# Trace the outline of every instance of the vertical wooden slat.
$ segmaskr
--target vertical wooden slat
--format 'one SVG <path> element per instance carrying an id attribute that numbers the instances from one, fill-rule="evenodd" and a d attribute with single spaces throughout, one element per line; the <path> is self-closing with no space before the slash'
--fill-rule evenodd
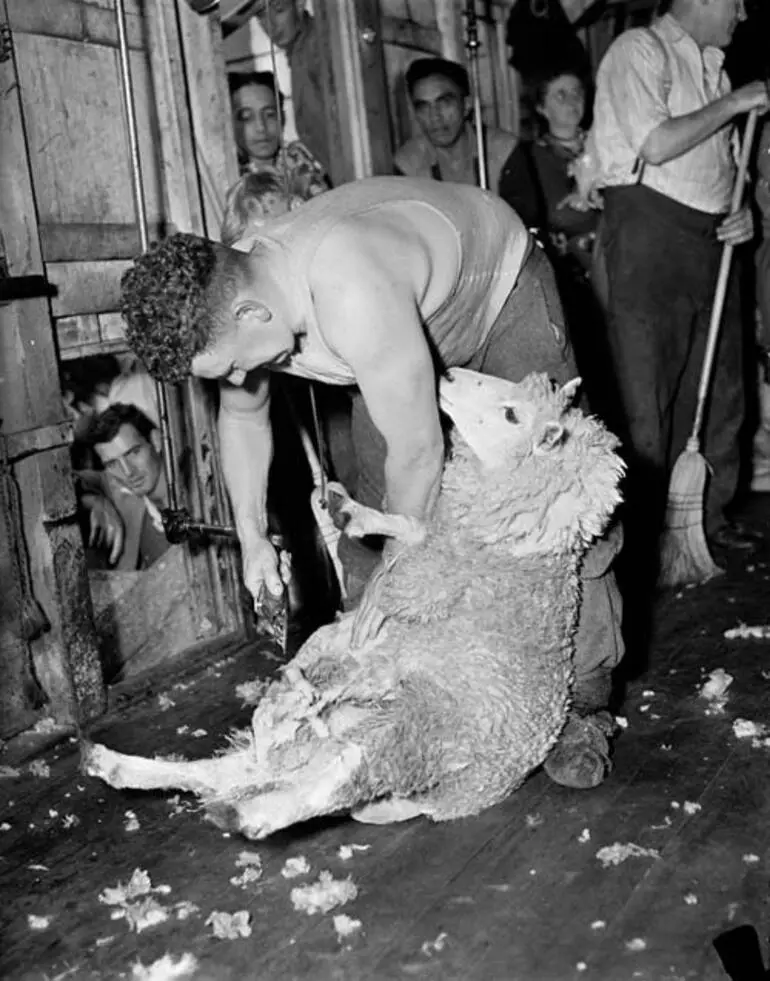
<path id="1" fill-rule="evenodd" d="M 105 695 L 79 528 L 75 525 L 75 499 L 67 448 L 58 448 L 37 453 L 17 463 L 13 471 L 23 491 L 22 498 L 24 532 L 28 548 L 35 593 L 51 624 L 51 629 L 31 644 L 37 674 L 48 695 L 54 715 L 62 722 L 72 718 L 77 711 L 83 721 L 98 716 L 105 708 Z M 36 298 L 0 305 L 0 417 L 5 434 L 58 423 L 64 418 L 49 301 Z M 36 208 L 29 168 L 17 73 L 13 58 L 0 63 L 0 116 L 4 130 L 0 142 L 0 225 L 4 238 L 10 275 L 42 275 L 44 271 L 37 231 Z M 55 522 L 49 534 L 48 518 Z"/>
<path id="2" fill-rule="evenodd" d="M 149 57 L 160 117 L 160 143 L 167 221 L 178 230 L 219 238 L 219 192 L 223 198 L 228 185 L 237 178 L 237 163 L 230 129 L 231 123 L 220 37 L 215 33 L 216 23 L 196 16 L 183 4 L 152 0 L 147 4 Z M 228 505 L 217 461 L 216 427 L 212 406 L 203 385 L 192 380 L 177 390 L 181 412 L 177 415 L 176 445 L 189 447 L 190 480 L 186 482 L 186 506 L 205 521 L 217 523 L 228 520 Z M 238 573 L 232 545 L 213 545 L 191 558 L 196 595 L 214 629 L 236 629 L 240 623 L 240 607 L 238 603 Z M 208 66 L 205 70 L 193 68 L 201 63 Z M 203 195 L 204 179 L 209 191 Z M 207 594 L 214 601 L 206 603 Z"/>
<path id="3" fill-rule="evenodd" d="M 334 4 L 317 4 L 314 10 L 321 49 L 329 54 L 324 61 L 324 96 L 327 113 L 327 125 L 332 135 L 331 145 L 340 148 L 332 163 L 332 180 L 336 184 L 380 173 L 392 173 L 392 147 L 379 8 L 377 0 L 341 0 Z"/>

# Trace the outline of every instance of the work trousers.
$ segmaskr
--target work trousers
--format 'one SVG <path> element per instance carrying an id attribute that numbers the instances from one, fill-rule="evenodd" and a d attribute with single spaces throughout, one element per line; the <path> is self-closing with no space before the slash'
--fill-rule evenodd
<path id="1" fill-rule="evenodd" d="M 518 280 L 485 342 L 469 363 L 462 367 L 518 382 L 531 372 L 544 372 L 561 384 L 577 375 L 553 272 L 547 257 L 536 247 L 523 266 Z M 624 647 L 621 632 L 622 605 L 612 566 L 613 561 L 622 546 L 622 529 L 617 525 L 590 549 L 583 564 L 581 597 L 576 642 L 573 699 L 576 708 L 587 712 L 605 708 L 611 692 L 611 673 L 623 657 Z M 367 507 L 382 508 L 385 492 L 384 467 L 386 448 L 384 440 L 372 421 L 362 396 L 357 391 L 353 397 L 351 430 L 356 459 L 357 481 L 352 495 Z M 379 557 L 379 552 L 343 536 L 340 541 L 340 558 L 346 573 L 349 605 L 355 605 Z"/>
<path id="2" fill-rule="evenodd" d="M 629 470 L 626 494 L 629 505 L 625 526 L 654 543 L 662 525 L 670 473 L 677 456 L 683 451 L 693 423 L 699 379 L 722 248 L 715 234 L 722 217 L 693 210 L 649 188 L 638 186 L 607 189 L 599 237 L 599 253 L 605 265 L 608 285 L 606 327 L 613 376 L 607 383 L 614 386 L 611 426 L 622 439 Z M 744 336 L 738 270 L 734 268 L 730 279 L 701 444 L 711 469 L 705 504 L 705 531 L 713 534 L 725 521 L 725 510 L 735 496 L 739 474 L 739 438 L 746 408 L 743 363 Z"/>

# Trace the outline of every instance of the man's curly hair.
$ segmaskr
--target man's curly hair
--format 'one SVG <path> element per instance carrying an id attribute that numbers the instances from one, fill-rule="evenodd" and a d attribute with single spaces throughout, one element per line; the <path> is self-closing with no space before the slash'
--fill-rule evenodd
<path id="1" fill-rule="evenodd" d="M 209 345 L 215 327 L 211 291 L 217 260 L 216 245 L 209 240 L 190 234 L 177 233 L 154 245 L 145 253 L 136 258 L 133 266 L 124 273 L 121 282 L 121 310 L 126 323 L 126 341 L 152 376 L 158 380 L 172 382 L 180 381 L 190 374 L 192 358 Z"/>

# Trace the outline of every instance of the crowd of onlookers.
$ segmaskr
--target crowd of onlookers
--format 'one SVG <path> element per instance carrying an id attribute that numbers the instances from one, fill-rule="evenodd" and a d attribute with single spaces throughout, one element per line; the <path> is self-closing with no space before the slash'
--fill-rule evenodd
<path id="1" fill-rule="evenodd" d="M 754 489 L 770 490 L 770 396 L 757 380 L 755 349 L 770 347 L 770 125 L 761 126 L 745 207 L 728 216 L 741 125 L 750 109 L 766 112 L 770 99 L 764 81 L 730 91 L 722 66 L 723 51 L 744 14 L 742 0 L 675 0 L 650 26 L 625 32 L 610 46 L 593 81 L 579 64 L 547 64 L 525 81 L 530 123 L 522 138 L 487 125 L 482 135 L 489 189 L 512 205 L 553 264 L 578 363 L 593 407 L 618 432 L 641 478 L 629 494 L 638 534 L 647 536 L 659 520 L 671 467 L 689 432 L 718 262 L 723 244 L 740 245 L 725 309 L 704 447 L 713 471 L 705 529 L 714 548 L 751 548 L 751 535 L 729 518 L 743 464 L 749 462 L 754 442 Z M 247 244 L 250 230 L 330 189 L 330 150 L 323 122 L 321 64 L 314 22 L 300 2 L 254 7 L 272 41 L 287 52 L 298 140 L 283 140 L 283 97 L 271 72 L 232 73 L 229 86 L 241 177 L 226 193 L 221 242 Z M 105 379 L 94 376 L 87 396 L 68 388 L 79 431 L 81 499 L 89 542 L 106 550 L 111 565 L 140 568 L 158 554 L 159 516 L 165 495 L 157 436 L 157 410 L 149 377 L 134 365 Z M 404 78 L 417 132 L 394 153 L 394 174 L 478 185 L 480 172 L 468 72 L 461 64 L 434 57 L 414 59 Z M 748 287 L 739 272 L 756 269 Z M 586 180 L 588 158 L 597 174 Z M 345 415 L 338 403 L 329 412 Z"/>

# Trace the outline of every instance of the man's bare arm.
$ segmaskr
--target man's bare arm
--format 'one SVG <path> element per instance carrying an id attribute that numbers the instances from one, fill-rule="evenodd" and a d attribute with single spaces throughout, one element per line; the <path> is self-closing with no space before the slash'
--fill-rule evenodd
<path id="1" fill-rule="evenodd" d="M 767 86 L 762 82 L 754 82 L 724 96 L 697 111 L 665 120 L 649 133 L 640 151 L 640 157 L 649 164 L 658 165 L 676 158 L 694 148 L 713 135 L 736 116 L 755 108 L 765 113 L 770 105 L 770 99 Z"/>
<path id="2" fill-rule="evenodd" d="M 424 519 L 432 512 L 438 496 L 443 466 L 443 440 L 437 404 L 435 370 L 419 311 L 414 283 L 402 267 L 397 269 L 363 241 L 340 242 L 340 249 L 313 286 L 319 323 L 323 336 L 352 368 L 372 419 L 388 446 L 385 467 L 387 509 L 393 512 Z"/>
<path id="3" fill-rule="evenodd" d="M 255 371 L 248 376 L 243 387 L 235 387 L 226 383 L 221 383 L 221 397 L 218 425 L 223 473 L 232 504 L 243 560 L 245 583 L 256 604 L 260 601 L 263 582 L 273 594 L 280 594 L 282 587 L 275 550 L 267 538 L 267 496 L 269 469 L 272 457 L 272 434 L 269 415 L 269 381 L 266 373 Z"/>

